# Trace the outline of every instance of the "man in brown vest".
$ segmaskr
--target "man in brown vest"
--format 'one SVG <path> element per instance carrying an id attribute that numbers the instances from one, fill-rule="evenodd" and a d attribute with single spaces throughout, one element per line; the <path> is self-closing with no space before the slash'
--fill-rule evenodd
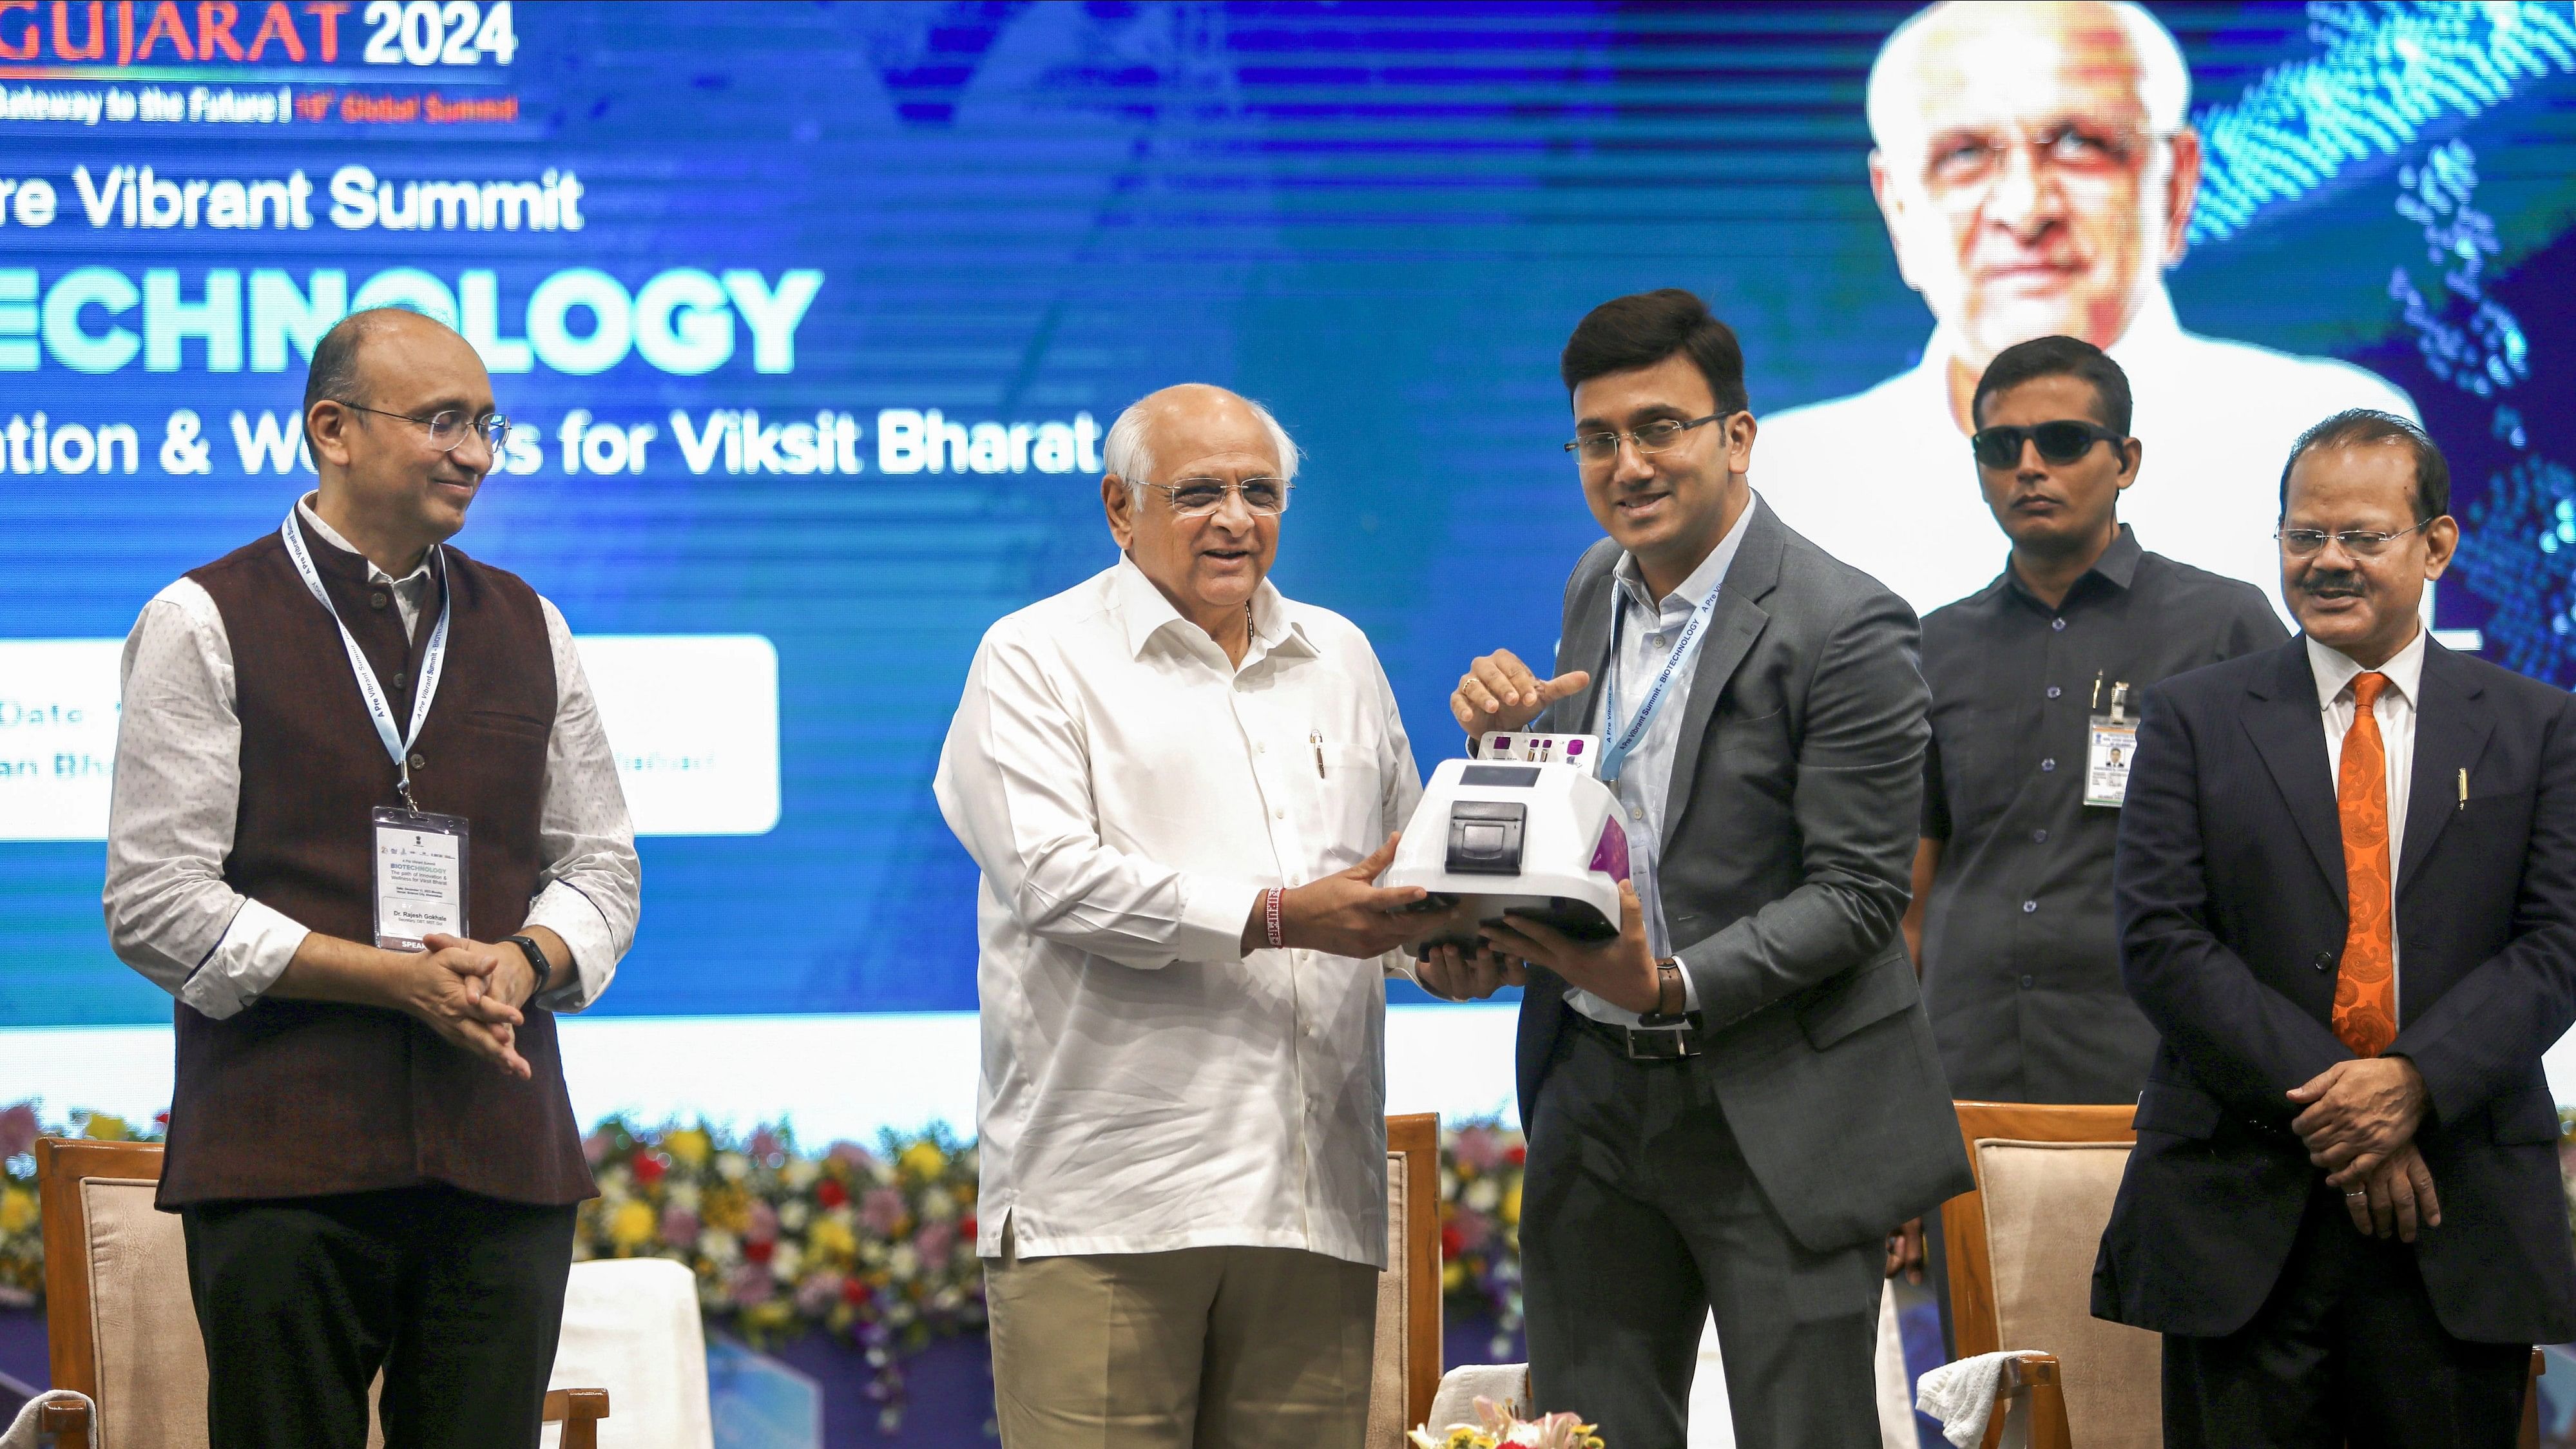
<path id="1" fill-rule="evenodd" d="M 484 368 L 464 339 L 426 316 L 382 308 L 346 317 L 313 348 L 303 419 L 320 487 L 292 507 L 284 527 L 182 577 L 148 603 L 128 639 L 104 907 L 117 954 L 176 998 L 177 1068 L 160 1205 L 181 1214 L 209 1373 L 208 1418 L 213 1449 L 357 1449 L 366 1442 L 369 1382 L 382 1370 L 381 1420 L 392 1446 L 535 1446 L 569 1267 L 575 1204 L 594 1193 L 561 1074 L 553 1015 L 595 1001 L 633 937 L 640 873 L 614 764 L 562 615 L 518 578 L 449 548 L 507 433 Z"/>

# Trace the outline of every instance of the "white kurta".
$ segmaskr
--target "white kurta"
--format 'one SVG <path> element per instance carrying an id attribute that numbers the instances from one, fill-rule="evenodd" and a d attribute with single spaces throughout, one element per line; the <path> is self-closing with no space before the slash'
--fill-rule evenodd
<path id="1" fill-rule="evenodd" d="M 1382 1267 L 1385 1255 L 1383 962 L 1288 950 L 1241 951 L 1240 938 L 1263 888 L 1298 885 L 1356 864 L 1407 819 L 1421 788 L 1391 690 L 1363 634 L 1340 615 L 1288 600 L 1265 581 L 1256 594 L 1253 641 L 1240 667 L 1124 559 L 1082 585 L 1000 620 L 981 643 L 940 760 L 935 790 L 945 818 L 983 871 L 978 911 L 981 1026 L 979 1253 L 996 1256 L 1008 1220 L 1020 1255 L 1135 1253 L 1214 1245 L 1288 1246 Z"/>

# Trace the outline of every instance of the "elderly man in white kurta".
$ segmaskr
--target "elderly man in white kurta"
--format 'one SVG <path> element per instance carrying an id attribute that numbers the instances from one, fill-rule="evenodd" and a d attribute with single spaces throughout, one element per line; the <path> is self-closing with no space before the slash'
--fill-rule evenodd
<path id="1" fill-rule="evenodd" d="M 935 791 L 946 819 L 983 871 L 978 907 L 982 1036 L 980 1253 L 985 1261 L 1000 1432 L 1006 1448 L 1358 1444 L 1366 1424 L 1377 1276 L 1385 1260 L 1383 976 L 1427 921 L 1397 913 L 1424 893 L 1373 886 L 1421 786 L 1389 685 L 1363 633 L 1338 614 L 1289 600 L 1266 581 L 1295 472 L 1295 445 L 1261 407 L 1215 387 L 1185 384 L 1130 407 L 1107 435 L 1102 502 L 1122 557 L 1096 577 L 995 623 L 978 650 L 940 762 Z"/>

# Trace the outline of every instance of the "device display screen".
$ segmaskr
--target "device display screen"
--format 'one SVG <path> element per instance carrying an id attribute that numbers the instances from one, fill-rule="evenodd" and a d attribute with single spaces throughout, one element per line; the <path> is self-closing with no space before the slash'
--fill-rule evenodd
<path id="1" fill-rule="evenodd" d="M 1539 768 L 1532 766 L 1524 767 L 1479 765 L 1466 767 L 1460 774 L 1461 785 L 1524 788 L 1534 786 L 1539 778 Z"/>

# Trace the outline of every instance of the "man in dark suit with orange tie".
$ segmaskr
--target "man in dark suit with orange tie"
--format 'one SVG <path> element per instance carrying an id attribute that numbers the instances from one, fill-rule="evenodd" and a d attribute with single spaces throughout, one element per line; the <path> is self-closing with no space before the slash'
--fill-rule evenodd
<path id="1" fill-rule="evenodd" d="M 2576 698 L 2442 646 L 2421 626 L 2421 593 L 2449 564 L 2458 537 L 2441 453 L 2413 424 L 2358 410 L 2331 417 L 2302 436 L 2283 475 L 2282 588 L 2304 632 L 2288 645 L 2175 677 L 2148 692 L 2113 872 L 2125 983 L 2162 1038 L 2135 1120 L 2139 1135 L 2095 1267 L 2094 1313 L 2163 1334 L 2167 1446 L 2508 1446 L 2516 1440 L 2531 1344 L 2576 1337 L 2576 1284 L 2555 1147 L 2559 1126 L 2541 1055 L 2576 1019 Z"/>

